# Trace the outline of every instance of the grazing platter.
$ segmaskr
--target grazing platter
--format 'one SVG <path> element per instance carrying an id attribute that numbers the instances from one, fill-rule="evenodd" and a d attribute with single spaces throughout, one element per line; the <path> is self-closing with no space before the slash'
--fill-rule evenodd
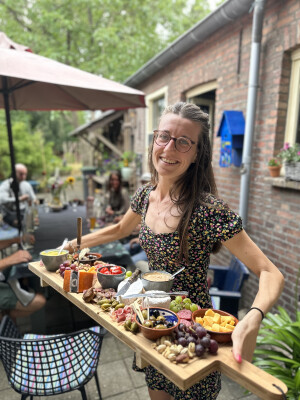
<path id="1" fill-rule="evenodd" d="M 206 351 L 199 357 L 193 355 L 194 346 L 189 346 L 190 357 L 179 357 L 183 362 L 176 362 L 175 358 L 169 355 L 179 350 L 178 346 L 172 349 L 171 336 L 163 336 L 152 341 L 146 337 L 137 329 L 136 322 L 141 323 L 142 315 L 137 319 L 135 314 L 132 321 L 127 319 L 118 322 L 118 314 L 124 314 L 129 306 L 123 306 L 122 310 L 118 313 L 121 308 L 120 302 L 115 305 L 116 310 L 112 310 L 116 318 L 112 318 L 110 313 L 104 310 L 109 307 L 103 296 L 114 296 L 115 291 L 107 294 L 109 289 L 97 289 L 96 285 L 89 291 L 91 295 L 88 302 L 83 299 L 85 293 L 80 293 L 63 290 L 63 280 L 59 273 L 47 271 L 45 267 L 39 262 L 33 262 L 29 264 L 29 269 L 41 279 L 41 286 L 50 286 L 65 297 L 121 341 L 132 349 L 136 354 L 137 365 L 141 368 L 150 364 L 178 386 L 181 390 L 185 390 L 205 377 L 213 371 L 219 371 L 238 383 L 262 399 L 269 400 L 283 399 L 282 393 L 286 393 L 287 389 L 284 383 L 245 360 L 240 365 L 233 359 L 231 343 L 219 343 L 216 351 Z M 92 301 L 94 297 L 94 289 L 100 291 L 102 300 Z M 175 321 L 177 331 L 180 324 L 180 317 Z M 143 306 L 139 309 L 143 311 Z M 101 306 L 98 305 L 102 301 Z M 107 307 L 103 307 L 106 303 Z M 166 347 L 158 347 L 162 345 Z"/>

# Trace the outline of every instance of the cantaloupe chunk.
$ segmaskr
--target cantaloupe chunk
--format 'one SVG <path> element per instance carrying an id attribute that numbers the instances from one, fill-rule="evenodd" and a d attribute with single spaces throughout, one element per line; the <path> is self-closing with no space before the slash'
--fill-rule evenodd
<path id="1" fill-rule="evenodd" d="M 68 292 L 70 291 L 70 282 L 71 274 L 71 270 L 65 270 L 64 274 L 63 289 Z"/>
<path id="2" fill-rule="evenodd" d="M 199 317 L 196 317 L 195 319 L 196 323 L 200 323 L 202 326 L 204 323 L 203 318 Z"/>
<path id="3" fill-rule="evenodd" d="M 221 318 L 220 314 L 216 313 L 215 313 L 213 317 L 213 319 L 214 323 L 219 324 L 221 323 Z"/>
<path id="4" fill-rule="evenodd" d="M 86 290 L 92 287 L 93 285 L 94 275 L 95 275 L 94 273 L 90 273 L 86 271 L 79 271 L 78 284 L 78 292 L 81 293 L 85 290 Z"/>
<path id="5" fill-rule="evenodd" d="M 205 313 L 205 316 L 209 316 L 213 317 L 215 314 L 213 310 L 212 309 L 208 309 Z"/>
<path id="6" fill-rule="evenodd" d="M 214 322 L 212 317 L 205 315 L 203 319 L 205 325 L 207 325 L 212 326 L 213 322 Z"/>
<path id="7" fill-rule="evenodd" d="M 217 332 L 221 332 L 220 331 L 221 326 L 219 324 L 215 323 L 211 326 L 211 331 Z"/>

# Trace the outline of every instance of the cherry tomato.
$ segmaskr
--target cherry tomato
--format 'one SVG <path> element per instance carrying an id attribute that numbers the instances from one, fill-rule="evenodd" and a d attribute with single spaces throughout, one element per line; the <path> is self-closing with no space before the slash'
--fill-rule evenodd
<path id="1" fill-rule="evenodd" d="M 110 270 L 111 274 L 120 274 L 122 273 L 122 269 L 118 266 L 114 266 L 116 267 L 111 267 Z"/>
<path id="2" fill-rule="evenodd" d="M 109 274 L 109 269 L 106 267 L 104 267 L 100 269 L 100 273 L 105 273 L 106 275 L 107 271 Z"/>

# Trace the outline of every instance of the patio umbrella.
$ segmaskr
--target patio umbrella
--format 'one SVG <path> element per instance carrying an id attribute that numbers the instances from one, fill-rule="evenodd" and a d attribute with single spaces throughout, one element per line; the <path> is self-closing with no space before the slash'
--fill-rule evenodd
<path id="1" fill-rule="evenodd" d="M 141 107 L 145 107 L 144 93 L 116 82 L 112 81 L 33 53 L 28 47 L 15 43 L 0 31 L 0 94 L 0 107 L 5 109 L 10 152 L 13 183 L 13 188 L 16 198 L 16 203 L 19 231 L 21 231 L 21 222 L 18 195 L 18 188 L 14 166 L 15 162 L 13 147 L 13 141 L 10 117 L 10 110 L 44 111 L 49 110 L 69 110 L 73 111 L 84 110 L 105 110 L 112 109 L 117 110 Z"/>

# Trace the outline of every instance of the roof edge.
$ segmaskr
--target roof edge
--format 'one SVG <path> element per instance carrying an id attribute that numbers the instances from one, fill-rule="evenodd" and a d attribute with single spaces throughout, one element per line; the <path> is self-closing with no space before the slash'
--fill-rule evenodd
<path id="1" fill-rule="evenodd" d="M 254 0 L 228 0 L 207 16 L 196 24 L 186 32 L 180 36 L 167 47 L 147 62 L 124 82 L 124 84 L 134 88 L 173 61 L 184 54 L 197 44 L 201 42 L 213 34 L 219 29 L 241 16 L 250 11 Z"/>

